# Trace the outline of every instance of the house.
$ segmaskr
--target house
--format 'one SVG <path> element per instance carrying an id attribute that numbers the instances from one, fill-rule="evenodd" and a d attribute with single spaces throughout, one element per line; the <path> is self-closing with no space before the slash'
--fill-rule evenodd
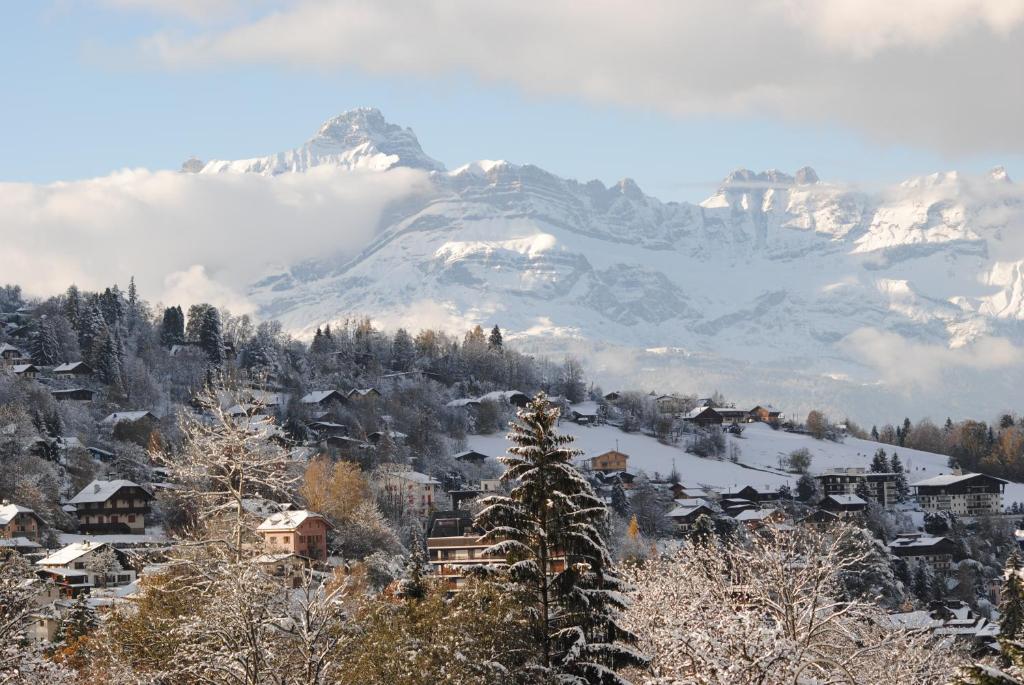
<path id="1" fill-rule="evenodd" d="M 899 497 L 898 485 L 900 474 L 894 473 L 882 473 L 870 472 L 863 468 L 839 468 L 835 469 L 827 469 L 815 478 L 821 485 L 823 493 L 827 495 L 838 495 L 855 494 L 860 490 L 866 490 L 872 500 L 877 502 L 887 509 L 891 509 L 898 503 Z"/>
<path id="2" fill-rule="evenodd" d="M 425 518 L 434 510 L 437 498 L 437 490 L 440 482 L 429 476 L 418 472 L 405 470 L 407 471 L 381 471 L 377 481 L 378 487 L 383 490 L 395 506 Z"/>
<path id="3" fill-rule="evenodd" d="M 197 355 L 204 355 L 202 348 L 198 343 L 189 343 L 176 344 L 172 344 L 169 349 L 169 356 L 176 358 L 177 357 L 190 354 Z"/>
<path id="4" fill-rule="evenodd" d="M 96 460 L 101 462 L 108 463 L 113 462 L 116 457 L 116 453 L 93 446 L 89 446 L 85 448 L 91 456 Z"/>
<path id="5" fill-rule="evenodd" d="M 313 432 L 316 437 L 321 440 L 331 436 L 346 436 L 350 433 L 347 425 L 320 420 L 322 421 L 313 421 L 306 424 L 308 429 Z"/>
<path id="6" fill-rule="evenodd" d="M 290 552 L 268 553 L 262 554 L 252 559 L 251 563 L 261 566 L 265 572 L 277 578 L 283 579 L 292 589 L 301 587 L 304 579 L 307 562 L 305 558 Z"/>
<path id="7" fill-rule="evenodd" d="M 605 401 L 611 404 L 614 404 L 619 401 L 622 397 L 622 393 L 617 391 L 613 391 L 604 395 L 603 397 Z"/>
<path id="8" fill-rule="evenodd" d="M 679 414 L 683 412 L 686 405 L 686 399 L 674 394 L 657 396 L 654 401 L 658 412 L 664 414 Z"/>
<path id="9" fill-rule="evenodd" d="M 81 361 L 75 362 L 66 362 L 53 368 L 53 373 L 55 377 L 61 379 L 72 379 L 91 376 L 94 370 L 87 364 Z"/>
<path id="10" fill-rule="evenodd" d="M 716 409 L 698 406 L 689 411 L 683 416 L 683 420 L 687 422 L 701 427 L 705 427 L 713 425 L 722 425 L 723 419 Z"/>
<path id="11" fill-rule="evenodd" d="M 154 424 L 158 422 L 159 418 L 151 411 L 138 411 L 116 412 L 109 415 L 100 421 L 100 425 L 112 427 L 119 423 L 126 421 L 134 422 L 137 421 L 146 421 Z"/>
<path id="12" fill-rule="evenodd" d="M 595 471 L 605 473 L 626 471 L 628 467 L 628 462 L 629 456 L 616 450 L 611 450 L 589 459 L 590 468 Z"/>
<path id="13" fill-rule="evenodd" d="M 51 395 L 58 401 L 92 401 L 95 395 L 95 391 L 83 388 L 75 388 L 63 390 L 51 390 Z"/>
<path id="14" fill-rule="evenodd" d="M 619 471 L 601 472 L 597 472 L 602 483 L 608 486 L 621 485 L 626 489 L 631 489 L 635 480 L 635 475 L 627 471 Z"/>
<path id="15" fill-rule="evenodd" d="M 293 554 L 316 561 L 325 561 L 327 557 L 327 531 L 334 527 L 320 514 L 306 510 L 286 510 L 271 515 L 258 526 L 255 532 L 262 537 L 265 551 L 270 554 Z"/>
<path id="16" fill-rule="evenodd" d="M 490 392 L 478 398 L 480 402 L 488 401 L 498 403 L 507 403 L 518 408 L 525 407 L 530 398 L 525 394 L 516 390 L 507 390 L 505 391 L 496 391 Z M 553 402 L 553 397 L 548 399 Z"/>
<path id="17" fill-rule="evenodd" d="M 823 509 L 817 509 L 812 512 L 797 522 L 802 525 L 812 525 L 819 528 L 822 528 L 830 526 L 841 521 L 840 517 L 836 514 Z"/>
<path id="18" fill-rule="evenodd" d="M 333 406 L 347 403 L 347 399 L 344 394 L 336 390 L 319 390 L 308 393 L 300 399 L 300 403 L 305 406 L 315 406 L 324 409 L 328 409 Z"/>
<path id="19" fill-rule="evenodd" d="M 40 541 L 45 522 L 32 509 L 14 504 L 7 500 L 3 500 L 0 504 L 0 538 L 9 540 L 20 537 L 36 543 Z"/>
<path id="20" fill-rule="evenodd" d="M 455 455 L 454 455 L 453 459 L 466 463 L 471 463 L 477 465 L 481 465 L 489 458 L 488 456 L 473 450 L 468 450 Z"/>
<path id="21" fill-rule="evenodd" d="M 972 516 L 997 515 L 1003 512 L 1003 492 L 1008 481 L 988 475 L 975 473 L 965 474 L 955 472 L 951 474 L 937 476 L 913 484 L 917 494 L 917 500 L 924 512 L 934 512 L 947 511 L 957 515 Z"/>
<path id="22" fill-rule="evenodd" d="M 257 389 L 247 391 L 248 401 L 242 405 L 246 414 L 252 413 L 261 414 L 272 414 L 285 407 L 288 401 L 288 394 Z"/>
<path id="23" fill-rule="evenodd" d="M 665 516 L 674 523 L 678 531 L 683 532 L 689 531 L 701 516 L 714 517 L 716 513 L 708 504 L 701 503 L 682 506 L 677 506 Z"/>
<path id="24" fill-rule="evenodd" d="M 127 554 L 106 543 L 87 540 L 71 544 L 36 562 L 37 575 L 58 585 L 61 596 L 73 597 L 94 587 L 113 585 L 120 586 L 127 585 L 135 581 L 137 576 L 135 569 L 131 565 Z M 105 574 L 98 566 L 97 555 L 113 552 L 114 561 L 112 568 L 105 569 Z"/>
<path id="25" fill-rule="evenodd" d="M 739 409 L 732 407 L 718 407 L 713 410 L 718 413 L 722 418 L 724 424 L 733 424 L 750 423 L 752 420 L 750 414 L 747 410 Z"/>
<path id="26" fill-rule="evenodd" d="M 904 559 L 910 564 L 914 564 L 920 561 L 929 565 L 934 570 L 948 570 L 952 565 L 957 549 L 956 544 L 947 538 L 932 536 L 920 533 L 901 533 L 888 546 L 891 552 L 896 556 Z"/>
<path id="27" fill-rule="evenodd" d="M 128 480 L 94 480 L 67 503 L 75 506 L 80 532 L 97 534 L 108 533 L 145 534 L 145 518 L 150 512 L 150 503 L 154 498 L 152 494 L 140 485 Z"/>
<path id="28" fill-rule="evenodd" d="M 372 388 L 352 388 L 347 394 L 347 400 L 378 399 L 381 397 L 381 393 L 377 389 L 370 387 Z"/>
<path id="29" fill-rule="evenodd" d="M 767 490 L 761 491 L 752 486 L 748 485 L 736 492 L 728 492 L 723 494 L 723 498 L 732 499 L 739 499 L 746 500 L 753 503 L 776 502 L 782 499 L 781 493 L 777 490 Z"/>
<path id="30" fill-rule="evenodd" d="M 469 512 L 460 510 L 453 511 L 435 512 L 430 518 L 426 543 L 428 561 L 437 576 L 446 583 L 449 591 L 457 591 L 465 582 L 466 575 L 470 568 L 486 565 L 504 564 L 506 560 L 504 556 L 490 556 L 483 553 L 493 543 L 481 541 L 480 537 L 483 532 L 472 528 L 473 517 Z"/>
<path id="31" fill-rule="evenodd" d="M 599 422 L 599 418 L 596 405 L 589 407 L 578 407 L 570 410 L 569 418 L 575 423 L 579 425 L 594 425 Z"/>
<path id="32" fill-rule="evenodd" d="M 824 497 L 819 506 L 824 510 L 843 518 L 849 518 L 859 515 L 864 512 L 867 507 L 867 502 L 856 494 L 835 494 Z"/>
<path id="33" fill-rule="evenodd" d="M 400 445 L 405 444 L 408 437 L 406 434 L 398 431 L 388 430 L 390 431 L 376 431 L 367 435 L 367 441 L 374 445 L 377 445 L 385 441 L 385 438 L 392 443 Z"/>
<path id="34" fill-rule="evenodd" d="M 781 412 L 768 405 L 757 405 L 748 412 L 753 421 L 767 423 L 776 423 L 782 420 L 785 416 Z"/>
<path id="35" fill-rule="evenodd" d="M 781 509 L 768 508 L 770 509 L 745 509 L 738 512 L 734 517 L 737 522 L 742 524 L 749 530 L 757 530 L 773 524 L 780 524 L 786 522 L 788 519 L 787 515 Z"/>
<path id="36" fill-rule="evenodd" d="M 11 371 L 11 373 L 22 378 L 33 379 L 37 377 L 39 373 L 39 368 L 33 364 L 29 363 L 30 364 L 15 364 L 9 367 Z"/>
<path id="37" fill-rule="evenodd" d="M 448 408 L 457 409 L 468 409 L 475 408 L 480 406 L 480 400 L 473 398 L 459 398 L 448 402 L 444 405 Z"/>
<path id="38" fill-rule="evenodd" d="M 18 348 L 8 343 L 4 343 L 0 345 L 0 364 L 7 366 L 12 366 L 18 364 L 22 364 L 30 361 L 30 357 L 24 353 Z"/>

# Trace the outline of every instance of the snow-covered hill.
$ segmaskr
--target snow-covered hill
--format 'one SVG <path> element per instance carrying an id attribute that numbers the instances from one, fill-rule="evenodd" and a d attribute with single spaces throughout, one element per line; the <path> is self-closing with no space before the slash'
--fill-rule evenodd
<path id="1" fill-rule="evenodd" d="M 700 204 L 664 202 L 644 194 L 629 178 L 612 186 L 564 179 L 532 166 L 482 160 L 449 171 L 424 153 L 411 130 L 387 123 L 377 110 L 356 110 L 327 121 L 314 138 L 296 150 L 257 159 L 191 165 L 203 173 L 246 172 L 265 174 L 300 173 L 322 164 L 386 173 L 397 166 L 429 171 L 431 192 L 387 210 L 375 238 L 354 257 L 333 255 L 327 244 L 322 258 L 278 270 L 253 284 L 250 293 L 262 316 L 280 318 L 294 333 L 309 334 L 319 323 L 367 313 L 392 326 L 498 324 L 528 350 L 558 354 L 570 349 L 588 355 L 602 382 L 707 392 L 718 387 L 735 400 L 771 401 L 796 414 L 816 405 L 870 422 L 925 414 L 986 417 L 1009 408 L 1024 377 L 1020 348 L 1024 335 L 1024 191 L 999 168 L 984 177 L 965 178 L 951 171 L 915 179 L 871 194 L 820 180 L 813 170 L 731 173 L 712 196 Z"/>

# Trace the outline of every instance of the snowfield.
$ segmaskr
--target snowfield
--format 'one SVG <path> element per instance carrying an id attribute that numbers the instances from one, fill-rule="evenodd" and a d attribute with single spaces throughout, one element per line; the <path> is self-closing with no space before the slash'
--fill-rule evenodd
<path id="1" fill-rule="evenodd" d="M 801 448 L 807 448 L 812 454 L 811 472 L 816 474 L 831 468 L 860 467 L 869 468 L 873 453 L 881 446 L 890 455 L 895 451 L 908 471 L 907 478 L 910 484 L 950 471 L 946 455 L 896 447 L 850 437 L 840 442 L 817 440 L 809 436 L 773 429 L 762 423 L 746 424 L 742 437 L 728 435 L 726 439 L 740 449 L 739 462 L 734 464 L 726 459 L 703 458 L 684 451 L 685 437 L 680 446 L 666 445 L 649 436 L 639 433 L 627 433 L 608 425 L 589 427 L 563 420 L 559 427 L 560 431 L 574 436 L 576 447 L 584 451 L 584 457 L 592 457 L 616 448 L 629 455 L 630 470 L 668 476 L 674 464 L 684 484 L 695 486 L 706 485 L 720 489 L 733 490 L 749 485 L 759 489 L 776 488 L 784 484 L 794 487 L 798 477 L 779 468 L 779 458 Z M 493 458 L 504 454 L 509 444 L 504 434 L 468 436 L 468 447 Z M 1006 488 L 1005 505 L 1024 501 L 1024 483 L 1009 483 Z"/>

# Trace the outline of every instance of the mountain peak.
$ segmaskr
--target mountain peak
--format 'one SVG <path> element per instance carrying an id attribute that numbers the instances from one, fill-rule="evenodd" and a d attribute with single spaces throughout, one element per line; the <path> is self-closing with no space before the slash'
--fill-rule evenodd
<path id="1" fill-rule="evenodd" d="M 430 170 L 444 170 L 444 165 L 426 155 L 423 151 L 417 138 L 411 128 L 405 128 L 388 122 L 378 108 L 363 107 L 347 111 L 324 122 L 314 137 L 307 142 L 306 147 L 322 154 L 352 153 L 358 151 L 363 154 L 379 153 L 396 159 L 388 166 L 402 166 Z"/>

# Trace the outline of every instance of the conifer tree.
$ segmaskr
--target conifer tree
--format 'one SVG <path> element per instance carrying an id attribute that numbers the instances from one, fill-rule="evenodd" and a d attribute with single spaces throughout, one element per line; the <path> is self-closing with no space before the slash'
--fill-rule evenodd
<path id="1" fill-rule="evenodd" d="M 403 598 L 414 600 L 421 600 L 426 597 L 430 589 L 428 580 L 429 566 L 425 558 L 423 541 L 419 535 L 414 535 L 411 547 L 410 557 L 405 570 L 405 576 L 400 583 L 399 592 Z"/>
<path id="2" fill-rule="evenodd" d="M 496 324 L 491 331 L 488 340 L 488 347 L 492 350 L 501 350 L 503 346 L 503 337 L 500 329 Z"/>
<path id="3" fill-rule="evenodd" d="M 875 427 L 873 424 L 871 431 L 871 438 L 874 442 L 879 440 L 879 432 L 876 425 Z"/>
<path id="4" fill-rule="evenodd" d="M 923 602 L 929 601 L 932 597 L 934 580 L 933 575 L 930 569 L 924 562 L 919 560 L 915 567 L 912 582 L 912 589 L 915 595 Z"/>
<path id="5" fill-rule="evenodd" d="M 74 329 L 78 330 L 80 323 L 80 319 L 83 305 L 80 290 L 74 285 L 70 285 L 66 291 L 63 306 L 64 313 Z"/>
<path id="6" fill-rule="evenodd" d="M 716 528 L 711 518 L 704 513 L 696 519 L 687 536 L 695 545 L 705 545 L 711 542 L 714 538 L 716 534 Z"/>
<path id="7" fill-rule="evenodd" d="M 1017 550 L 1014 550 L 1007 561 L 1005 568 L 1005 574 L 999 607 L 1000 619 L 1000 638 L 1010 640 L 1018 640 L 1024 637 L 1024 583 L 1021 578 L 1022 562 Z"/>
<path id="8" fill-rule="evenodd" d="M 631 506 L 622 484 L 618 482 L 613 487 L 611 495 L 611 507 L 618 515 L 624 518 L 630 516 L 632 512 Z"/>
<path id="9" fill-rule="evenodd" d="M 870 466 L 870 471 L 874 473 L 884 473 L 888 471 L 890 465 L 885 450 L 882 448 L 878 448 L 873 457 Z"/>
<path id="10" fill-rule="evenodd" d="M 177 344 L 185 343 L 184 316 L 180 307 L 169 307 L 164 310 L 163 318 L 160 328 L 160 340 L 161 344 L 167 347 Z"/>
<path id="11" fill-rule="evenodd" d="M 890 471 L 897 474 L 896 482 L 897 496 L 899 502 L 905 502 L 909 497 L 910 493 L 910 489 L 903 466 L 896 452 L 894 452 L 890 464 Z"/>
<path id="12" fill-rule="evenodd" d="M 216 307 L 208 306 L 201 314 L 202 318 L 198 328 L 198 341 L 201 348 L 206 354 L 211 366 L 220 367 L 225 359 L 225 351 L 222 334 L 220 314 Z"/>
<path id="13" fill-rule="evenodd" d="M 98 626 L 99 622 L 94 609 L 88 605 L 85 594 L 80 594 L 61 621 L 58 627 L 55 642 L 68 645 L 87 635 Z"/>
<path id="14" fill-rule="evenodd" d="M 529 598 L 524 609 L 531 625 L 536 649 L 532 664 L 548 682 L 613 685 L 626 682 L 615 672 L 621 666 L 646 664 L 646 658 L 627 646 L 637 638 L 619 625 L 619 613 L 625 606 L 624 585 L 612 571 L 610 557 L 600 533 L 607 511 L 584 477 L 569 462 L 581 452 L 572 448 L 572 436 L 555 433 L 559 412 L 541 392 L 518 413 L 508 437 L 514 443 L 507 456 L 499 458 L 507 468 L 501 479 L 511 486 L 511 494 L 488 497 L 474 523 L 486 532 L 482 539 L 492 544 L 485 553 L 506 558 L 512 578 Z"/>
<path id="15" fill-rule="evenodd" d="M 52 321 L 47 318 L 42 318 L 36 326 L 35 335 L 32 342 L 32 359 L 35 364 L 48 366 L 60 363 L 60 348 Z"/>
<path id="16" fill-rule="evenodd" d="M 121 385 L 121 363 L 119 358 L 117 344 L 113 335 L 109 329 L 104 331 L 102 338 L 97 338 L 93 346 L 97 350 L 94 354 L 94 362 L 98 377 L 105 384 L 110 386 Z"/>
<path id="17" fill-rule="evenodd" d="M 857 484 L 855 490 L 855 494 L 866 502 L 869 502 L 874 500 L 870 489 L 866 482 L 862 481 Z"/>

